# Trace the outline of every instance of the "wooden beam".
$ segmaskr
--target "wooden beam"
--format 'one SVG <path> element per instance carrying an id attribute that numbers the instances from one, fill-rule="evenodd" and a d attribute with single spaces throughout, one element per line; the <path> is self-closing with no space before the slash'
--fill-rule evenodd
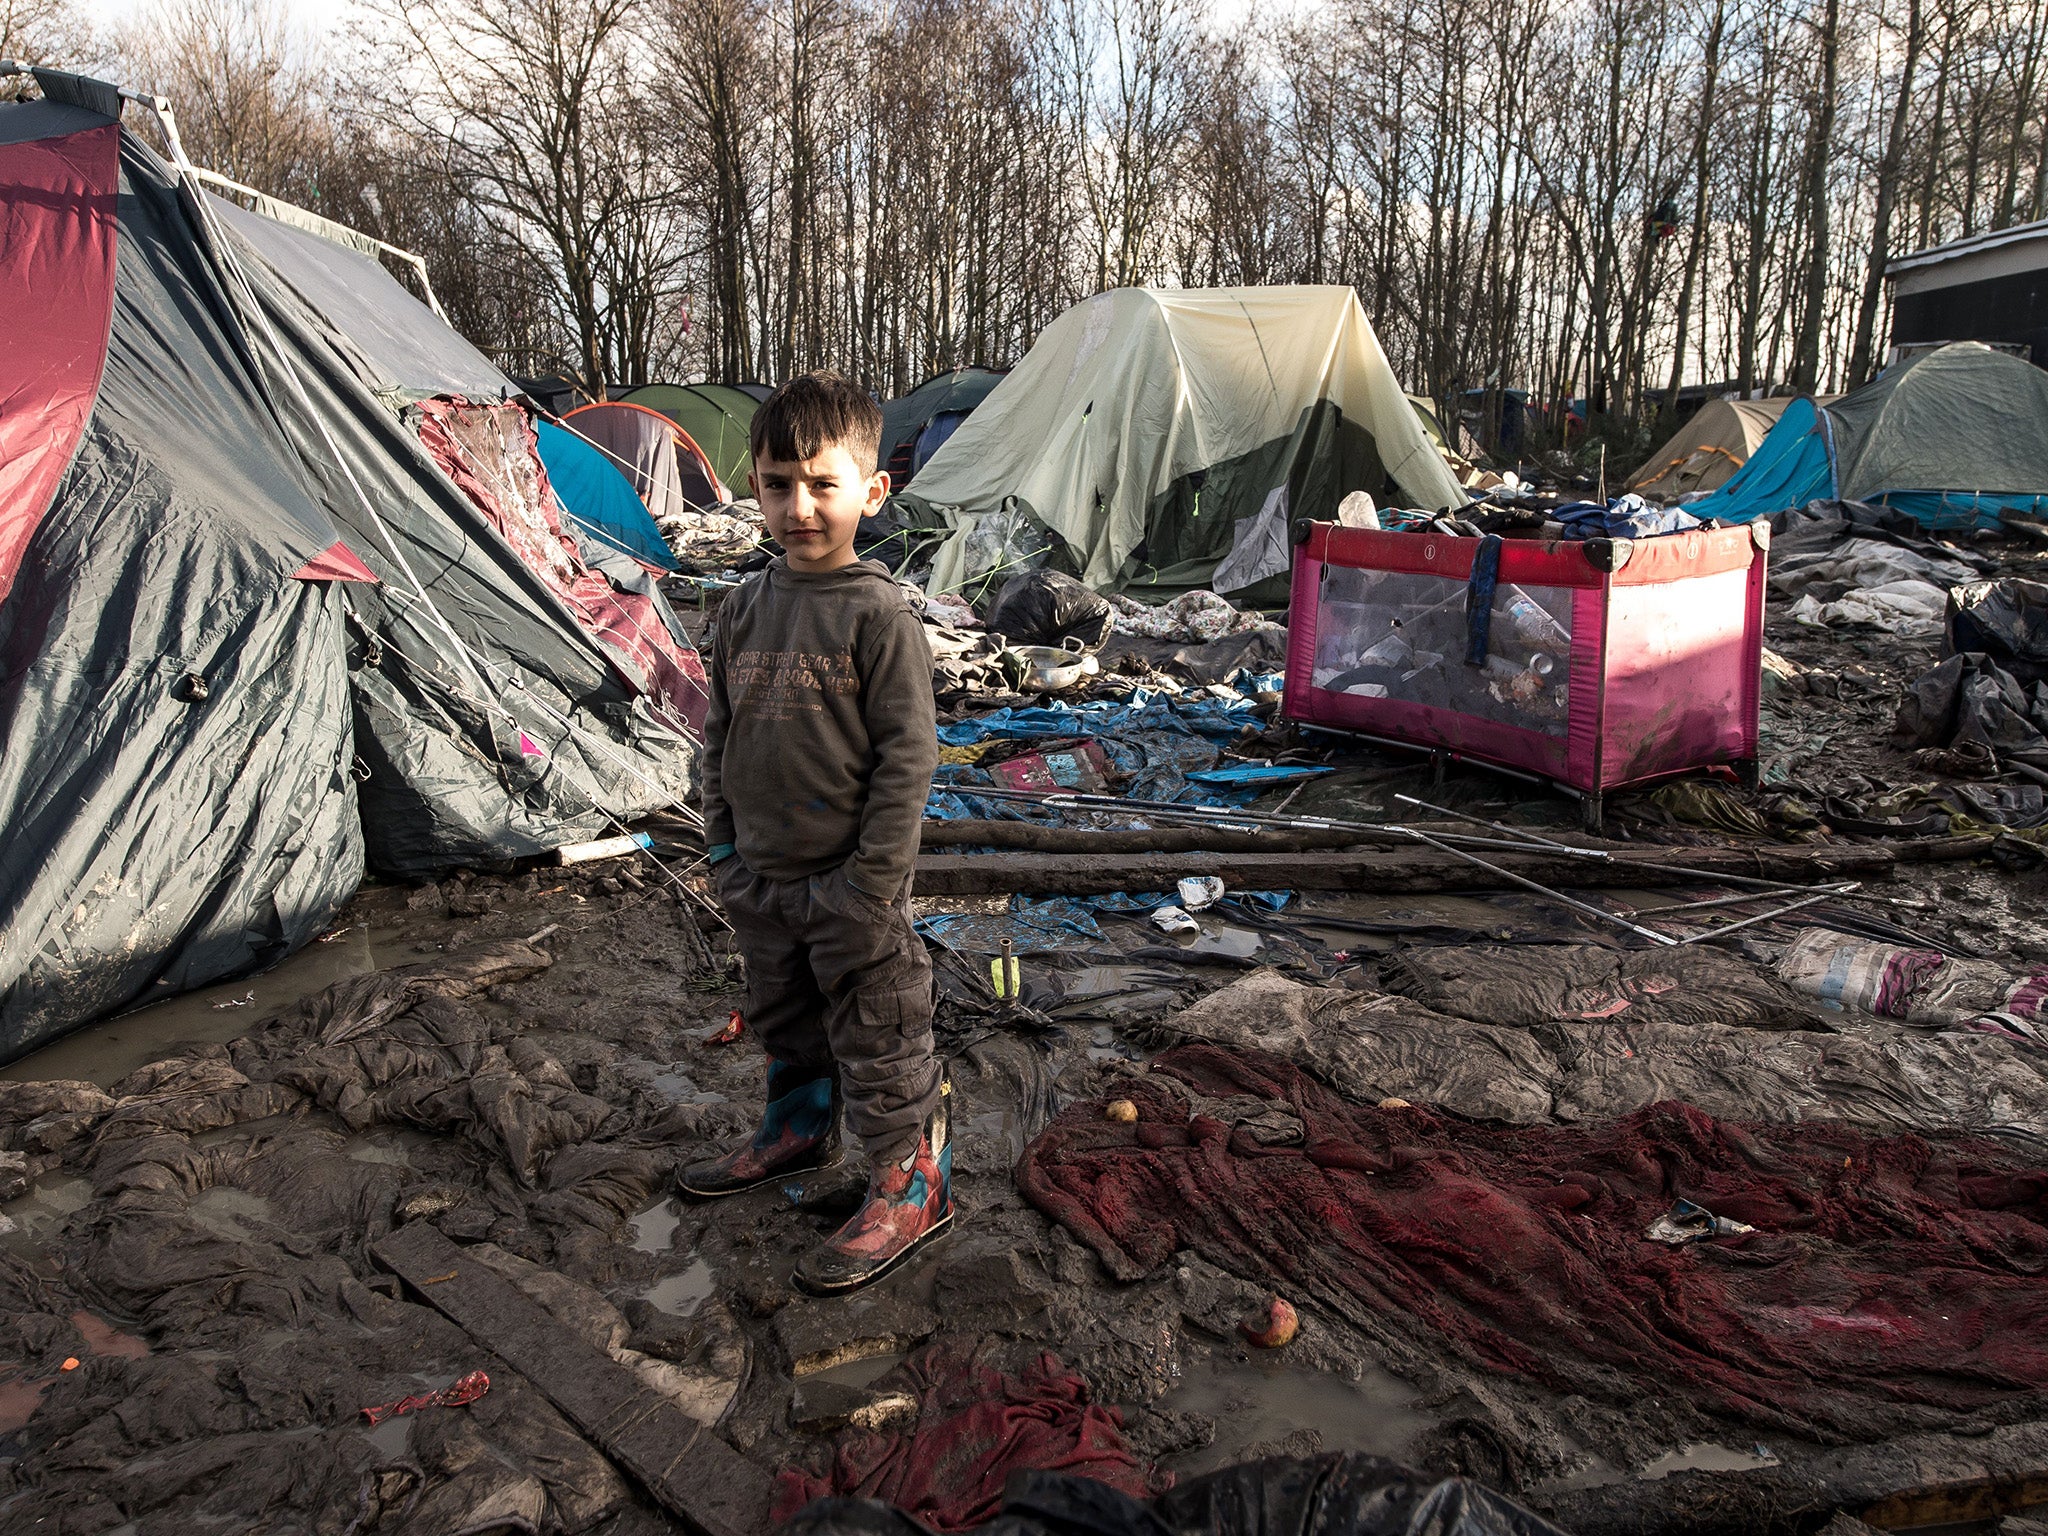
<path id="1" fill-rule="evenodd" d="M 1075 853 L 922 854 L 917 861 L 914 888 L 922 896 L 1002 894 L 1090 895 L 1124 891 L 1171 890 L 1178 879 L 1193 875 L 1220 875 L 1229 888 L 1356 892 L 1370 894 L 1498 890 L 1510 886 L 1498 876 L 1450 855 L 1427 852 L 1334 851 L 1317 853 L 1188 851 L 1164 854 Z M 1893 872 L 1893 854 L 1888 846 L 1852 847 L 1660 848 L 1618 850 L 1605 860 L 1485 849 L 1480 857 L 1552 888 L 1655 888 L 1734 875 L 1816 884 L 1839 878 L 1883 878 Z M 1686 876 L 1644 869 L 1644 863 L 1685 867 Z"/>
<path id="2" fill-rule="evenodd" d="M 2048 1500 L 2048 1423 L 2023 1422 L 1972 1435 L 1931 1434 L 1790 1456 L 1780 1464 L 1735 1471 L 1681 1471 L 1649 1483 L 1633 1480 L 1587 1488 L 1529 1493 L 1523 1502 L 1578 1536 L 1754 1536 L 1761 1531 L 1815 1530 L 1841 1510 L 1882 1531 L 1989 1520 Z"/>
<path id="3" fill-rule="evenodd" d="M 539 1388 L 576 1427 L 698 1536 L 758 1536 L 767 1529 L 772 1487 L 768 1475 L 628 1369 L 554 1320 L 494 1269 L 472 1258 L 427 1222 L 415 1220 L 374 1245 L 372 1253 L 424 1300 Z"/>

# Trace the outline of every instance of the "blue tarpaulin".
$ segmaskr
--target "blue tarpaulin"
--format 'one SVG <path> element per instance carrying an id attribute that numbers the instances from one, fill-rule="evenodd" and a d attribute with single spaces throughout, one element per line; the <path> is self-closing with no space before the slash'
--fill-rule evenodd
<path id="1" fill-rule="evenodd" d="M 1742 523 L 1837 495 L 1827 416 L 1808 396 L 1791 400 L 1777 422 L 1740 469 L 1720 487 L 1704 497 L 1686 503 L 1684 510 L 1700 518 L 1723 523 Z"/>
<path id="2" fill-rule="evenodd" d="M 1007 708 L 938 727 L 937 737 L 943 745 L 968 746 L 995 737 L 1010 739 L 1109 737 L 1144 731 L 1169 731 L 1225 742 L 1259 726 L 1251 698 L 1175 700 L 1145 688 L 1137 688 L 1127 703 L 1099 702 L 1070 707 L 1062 703 L 1033 707 Z"/>
<path id="3" fill-rule="evenodd" d="M 660 570 L 675 570 L 679 566 L 646 507 L 629 482 L 596 446 L 577 434 L 543 420 L 536 423 L 540 455 L 550 482 L 567 513 L 590 535 Z"/>

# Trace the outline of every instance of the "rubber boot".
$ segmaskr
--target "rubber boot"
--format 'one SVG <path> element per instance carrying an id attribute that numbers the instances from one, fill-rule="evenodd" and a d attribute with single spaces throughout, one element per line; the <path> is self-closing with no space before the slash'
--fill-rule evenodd
<path id="1" fill-rule="evenodd" d="M 724 1156 L 687 1167 L 677 1177 L 677 1190 L 686 1198 L 706 1200 L 740 1193 L 791 1175 L 811 1172 L 837 1163 L 840 1158 L 840 1093 L 836 1068 L 807 1068 L 770 1058 L 767 1085 L 767 1104 L 759 1127 L 749 1142 Z"/>
<path id="2" fill-rule="evenodd" d="M 950 1080 L 942 1070 L 938 1105 L 926 1121 L 916 1144 L 903 1160 L 885 1162 L 873 1171 L 864 1205 L 840 1229 L 797 1262 L 793 1278 L 800 1288 L 820 1296 L 847 1292 L 880 1280 L 949 1228 L 955 1216 L 951 1199 Z"/>

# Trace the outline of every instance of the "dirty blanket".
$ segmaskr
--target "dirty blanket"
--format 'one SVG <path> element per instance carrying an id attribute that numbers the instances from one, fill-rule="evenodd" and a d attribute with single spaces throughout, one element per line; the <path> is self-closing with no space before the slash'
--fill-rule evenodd
<path id="1" fill-rule="evenodd" d="M 880 1388 L 901 1387 L 919 1399 L 918 1418 L 901 1432 L 849 1431 L 842 1436 L 824 1475 L 785 1470 L 779 1481 L 775 1518 L 783 1520 L 813 1499 L 834 1496 L 882 1499 L 940 1531 L 961 1531 L 995 1516 L 1009 1475 L 1021 1471 L 1056 1471 L 1086 1477 L 1140 1499 L 1168 1488 L 1172 1477 L 1142 1463 L 1124 1440 L 1120 1411 L 1093 1401 L 1086 1382 L 1050 1353 L 1042 1353 L 1017 1376 L 1005 1374 L 974 1348 L 939 1345 L 920 1351 L 876 1385 Z"/>
<path id="2" fill-rule="evenodd" d="M 1595 1129 L 1482 1127 L 1424 1108 L 1355 1106 L 1276 1055 L 1198 1045 L 1173 1048 L 1119 1091 L 1138 1105 L 1135 1125 L 1106 1121 L 1101 1102 L 1075 1104 L 1029 1145 L 1017 1171 L 1020 1190 L 1126 1280 L 1151 1274 L 1184 1250 L 1373 1330 L 1405 1317 L 1478 1366 L 1618 1403 L 1669 1391 L 1749 1425 L 1826 1439 L 1869 1439 L 1960 1422 L 1981 1411 L 2038 1412 L 2048 1383 L 2048 1170 L 1984 1138 L 1873 1137 L 1838 1125 L 1770 1126 L 1722 1121 L 1689 1106 L 1663 1102 Z M 1645 1229 L 1681 1197 L 1757 1229 L 1754 1234 L 1672 1247 L 1645 1239 Z"/>

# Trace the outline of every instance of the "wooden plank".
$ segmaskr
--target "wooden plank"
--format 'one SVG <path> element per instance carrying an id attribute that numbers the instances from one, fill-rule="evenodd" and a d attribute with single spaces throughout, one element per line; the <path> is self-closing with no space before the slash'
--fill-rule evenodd
<path id="1" fill-rule="evenodd" d="M 766 1530 L 772 1489 L 770 1477 L 618 1362 L 563 1327 L 496 1271 L 473 1259 L 427 1222 L 416 1220 L 374 1245 L 373 1254 L 427 1302 L 538 1387 L 593 1443 L 637 1481 L 664 1507 L 701 1536 L 756 1536 Z"/>
<path id="2" fill-rule="evenodd" d="M 1785 1456 L 1784 1462 L 1745 1470 L 1681 1471 L 1651 1483 L 1633 1480 L 1587 1488 L 1530 1492 L 1523 1501 L 1576 1536 L 1633 1536 L 1652 1529 L 1662 1536 L 1756 1536 L 1757 1531 L 1815 1529 L 1842 1510 L 1883 1531 L 1988 1519 L 2027 1508 L 2048 1497 L 2048 1423 L 2024 1422 L 1966 1435 L 1931 1434 Z"/>
<path id="3" fill-rule="evenodd" d="M 1509 885 L 1497 875 L 1445 854 L 1408 852 L 1232 853 L 1193 851 L 1169 854 L 1055 853 L 924 854 L 917 859 L 914 888 L 920 896 L 979 895 L 1006 893 L 1089 895 L 1120 891 L 1171 890 L 1178 879 L 1193 875 L 1220 875 L 1230 888 L 1399 893 L 1498 890 Z M 1556 889 L 1611 887 L 1658 888 L 1682 883 L 1688 877 L 1641 869 L 1645 863 L 1687 867 L 1702 882 L 1731 874 L 1804 883 L 1887 876 L 1893 868 L 1893 851 L 1883 845 L 1859 847 L 1656 848 L 1619 850 L 1604 860 L 1480 849 L 1481 858 Z"/>

